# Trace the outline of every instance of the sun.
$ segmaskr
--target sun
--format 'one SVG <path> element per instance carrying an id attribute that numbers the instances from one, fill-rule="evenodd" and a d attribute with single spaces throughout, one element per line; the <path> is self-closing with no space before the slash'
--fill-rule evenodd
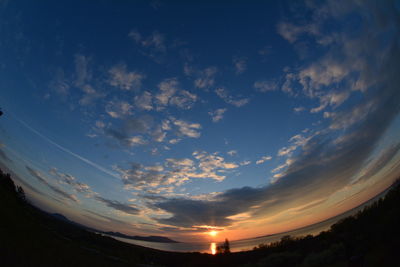
<path id="1" fill-rule="evenodd" d="M 216 231 L 211 231 L 207 233 L 209 234 L 209 235 L 213 237 L 214 237 L 219 233 Z"/>

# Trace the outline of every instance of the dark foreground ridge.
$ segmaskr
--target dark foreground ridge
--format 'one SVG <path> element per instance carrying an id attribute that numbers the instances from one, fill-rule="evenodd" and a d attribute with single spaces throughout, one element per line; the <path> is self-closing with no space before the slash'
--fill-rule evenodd
<path id="1" fill-rule="evenodd" d="M 341 266 L 399 266 L 398 251 L 400 244 L 400 186 L 398 182 L 393 187 L 386 196 L 365 209 L 354 216 L 349 217 L 333 225 L 329 231 L 323 232 L 316 236 L 308 236 L 299 238 L 285 237 L 279 242 L 259 246 L 251 251 L 213 255 L 202 253 L 188 253 L 166 252 L 120 242 L 112 238 L 100 235 L 66 221 L 62 215 L 47 214 L 33 206 L 26 201 L 23 189 L 15 186 L 10 176 L 0 171 L 0 210 L 1 214 L 0 227 L 0 266 L 250 266 L 263 266 L 272 267 L 297 266 L 301 267 L 312 266 L 336 267 Z"/>

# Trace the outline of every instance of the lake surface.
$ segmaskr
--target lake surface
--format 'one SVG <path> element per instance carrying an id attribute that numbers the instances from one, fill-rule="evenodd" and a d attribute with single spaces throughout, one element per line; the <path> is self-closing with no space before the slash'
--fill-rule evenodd
<path id="1" fill-rule="evenodd" d="M 330 226 L 342 219 L 352 215 L 363 209 L 366 206 L 372 203 L 385 195 L 389 190 L 389 188 L 363 204 L 346 212 L 321 222 L 301 228 L 294 230 L 261 237 L 231 241 L 230 242 L 230 250 L 234 252 L 252 249 L 260 244 L 264 244 L 279 241 L 283 236 L 288 235 L 295 237 L 310 235 L 317 235 L 321 232 L 329 229 Z M 120 241 L 141 246 L 167 251 L 186 252 L 204 252 L 214 254 L 215 252 L 216 243 L 197 242 L 187 243 L 164 243 L 141 241 L 106 235 Z"/>

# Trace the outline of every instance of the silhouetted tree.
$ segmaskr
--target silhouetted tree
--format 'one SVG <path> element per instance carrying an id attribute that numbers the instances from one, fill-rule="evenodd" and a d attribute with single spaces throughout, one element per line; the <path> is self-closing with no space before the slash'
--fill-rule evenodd
<path id="1" fill-rule="evenodd" d="M 16 192 L 16 188 L 14 183 L 10 176 L 10 174 L 1 172 L 1 176 L 0 180 L 1 184 L 11 192 L 15 193 Z"/>
<path id="2" fill-rule="evenodd" d="M 21 186 L 17 186 L 17 195 L 20 200 L 24 202 L 26 202 L 26 198 L 25 193 L 22 187 Z"/>
<path id="3" fill-rule="evenodd" d="M 221 254 L 223 253 L 225 254 L 230 253 L 230 245 L 228 239 L 226 238 L 224 243 L 221 245 L 217 246 L 216 251 L 217 254 Z"/>

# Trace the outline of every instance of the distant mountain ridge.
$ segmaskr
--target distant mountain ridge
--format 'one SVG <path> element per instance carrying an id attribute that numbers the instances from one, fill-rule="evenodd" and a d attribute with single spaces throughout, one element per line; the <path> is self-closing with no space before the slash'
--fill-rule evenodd
<path id="1" fill-rule="evenodd" d="M 145 241 L 149 242 L 170 243 L 179 243 L 179 242 L 163 236 L 132 236 L 124 234 L 119 232 L 107 231 L 103 231 L 88 227 L 70 220 L 68 218 L 61 214 L 57 213 L 54 213 L 50 214 L 52 217 L 65 222 L 72 224 L 90 231 L 105 234 L 112 236 L 118 237 L 135 240 Z"/>

